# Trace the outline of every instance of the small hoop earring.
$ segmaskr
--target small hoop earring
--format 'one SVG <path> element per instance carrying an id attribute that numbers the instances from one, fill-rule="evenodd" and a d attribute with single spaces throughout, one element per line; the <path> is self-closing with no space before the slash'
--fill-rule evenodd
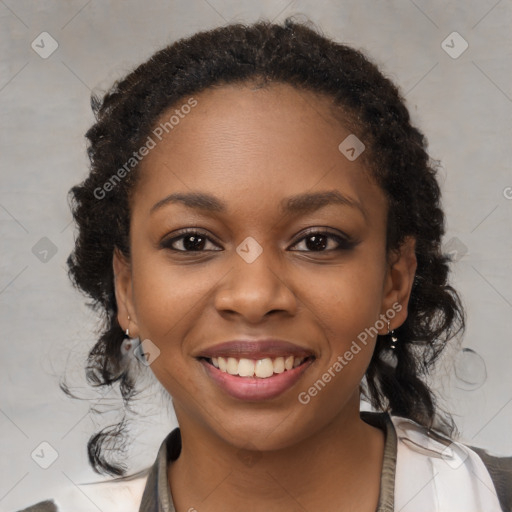
<path id="1" fill-rule="evenodd" d="M 394 330 L 390 330 L 390 323 L 389 319 L 387 319 L 388 331 L 387 335 L 391 335 L 391 339 L 390 348 L 391 350 L 395 350 L 396 348 L 396 343 L 398 340 L 398 339 L 394 333 Z"/>

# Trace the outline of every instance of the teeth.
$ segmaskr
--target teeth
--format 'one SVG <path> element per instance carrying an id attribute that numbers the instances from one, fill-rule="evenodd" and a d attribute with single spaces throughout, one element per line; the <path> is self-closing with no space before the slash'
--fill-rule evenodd
<path id="1" fill-rule="evenodd" d="M 286 357 L 278 357 L 274 359 L 268 358 L 257 360 L 253 360 L 245 358 L 238 359 L 231 357 L 226 358 L 222 357 L 214 357 L 210 360 L 214 366 L 223 372 L 244 377 L 251 377 L 266 378 L 270 377 L 274 374 L 279 374 L 297 367 L 304 362 L 305 358 L 301 357 L 288 356 Z"/>
<path id="2" fill-rule="evenodd" d="M 260 378 L 266 378 L 272 376 L 274 372 L 273 369 L 273 364 L 272 359 L 266 358 L 257 361 L 255 365 L 255 375 Z"/>
<path id="3" fill-rule="evenodd" d="M 284 357 L 279 357 L 274 360 L 273 365 L 273 369 L 274 373 L 279 373 L 277 374 L 284 372 L 285 368 L 285 364 Z"/>
<path id="4" fill-rule="evenodd" d="M 254 375 L 255 369 L 255 362 L 249 359 L 240 359 L 239 363 L 238 364 L 238 375 L 244 377 L 251 377 Z"/>
<path id="5" fill-rule="evenodd" d="M 235 358 L 229 357 L 227 360 L 227 373 L 231 374 L 232 375 L 236 375 L 238 372 L 238 362 Z"/>

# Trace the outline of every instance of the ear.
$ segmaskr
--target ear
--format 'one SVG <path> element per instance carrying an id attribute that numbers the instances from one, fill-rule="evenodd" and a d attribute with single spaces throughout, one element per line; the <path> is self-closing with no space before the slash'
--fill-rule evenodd
<path id="1" fill-rule="evenodd" d="M 131 339 L 139 336 L 137 320 L 134 306 L 131 267 L 130 263 L 116 246 L 113 256 L 113 265 L 115 292 L 118 314 L 118 322 L 124 331 L 129 327 Z"/>
<path id="2" fill-rule="evenodd" d="M 386 311 L 393 311 L 395 315 L 389 315 L 390 325 L 391 330 L 395 329 L 404 323 L 407 317 L 407 309 L 417 266 L 417 262 L 415 250 L 416 244 L 416 238 L 409 236 L 404 241 L 398 250 L 392 251 L 389 259 L 387 271 L 384 283 L 382 307 L 381 315 L 386 315 Z M 385 330 L 382 334 L 387 334 L 387 321 Z"/>

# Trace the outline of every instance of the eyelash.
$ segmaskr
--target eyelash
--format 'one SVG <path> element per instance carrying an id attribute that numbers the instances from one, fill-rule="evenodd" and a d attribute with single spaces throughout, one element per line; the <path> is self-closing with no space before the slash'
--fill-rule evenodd
<path id="1" fill-rule="evenodd" d="M 336 241 L 339 246 L 334 249 L 328 249 L 316 251 L 310 250 L 301 250 L 296 252 L 321 253 L 328 253 L 334 251 L 351 250 L 357 243 L 349 238 L 327 231 L 316 230 L 312 229 L 305 234 L 293 244 L 293 246 L 313 235 L 323 235 Z M 159 244 L 161 248 L 170 250 L 177 253 L 191 253 L 210 252 L 207 250 L 197 250 L 199 251 L 176 249 L 171 246 L 177 241 L 185 238 L 191 235 L 198 235 L 203 237 L 211 243 L 214 243 L 205 233 L 194 228 L 190 228 L 184 230 L 177 236 L 164 240 Z M 211 252 L 215 252 L 218 250 L 210 251 Z"/>

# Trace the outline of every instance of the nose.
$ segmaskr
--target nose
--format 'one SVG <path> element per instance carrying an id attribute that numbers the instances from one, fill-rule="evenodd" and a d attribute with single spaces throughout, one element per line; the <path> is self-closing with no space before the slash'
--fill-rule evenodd
<path id="1" fill-rule="evenodd" d="M 219 313 L 242 317 L 249 323 L 259 323 L 267 314 L 280 312 L 290 316 L 296 315 L 297 301 L 291 283 L 287 282 L 282 267 L 283 263 L 279 263 L 276 258 L 272 258 L 269 251 L 265 250 L 250 264 L 235 252 L 233 256 L 233 267 L 225 276 L 218 288 L 215 297 L 215 306 Z"/>

